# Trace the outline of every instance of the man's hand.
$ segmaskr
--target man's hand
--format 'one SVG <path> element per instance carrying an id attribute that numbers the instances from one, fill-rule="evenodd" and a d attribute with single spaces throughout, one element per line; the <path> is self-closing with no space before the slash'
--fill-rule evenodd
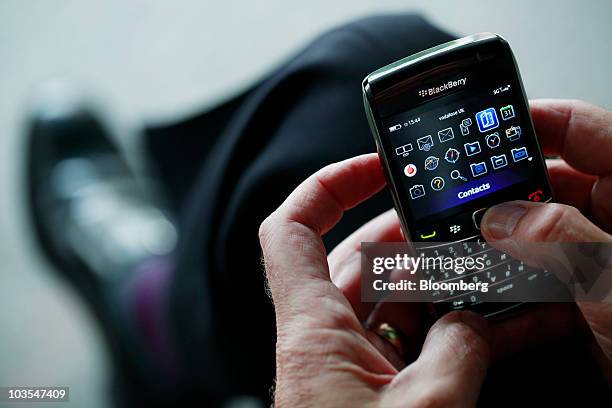
<path id="1" fill-rule="evenodd" d="M 424 406 L 473 406 L 476 402 L 489 362 L 488 331 L 486 320 L 471 312 L 455 312 L 442 317 L 430 330 L 418 359 L 405 368 L 396 351 L 384 340 L 363 326 L 359 308 L 352 308 L 359 303 L 358 292 L 351 292 L 348 299 L 331 280 L 326 252 L 321 237 L 341 219 L 344 211 L 355 206 L 384 187 L 384 179 L 376 153 L 329 165 L 303 182 L 261 226 L 260 235 L 269 286 L 275 306 L 277 327 L 277 360 L 276 405 L 280 407 L 321 406 L 383 406 L 387 407 Z"/>
<path id="2" fill-rule="evenodd" d="M 547 161 L 551 181 L 558 204 L 519 202 L 501 205 L 490 209 L 483 219 L 482 234 L 495 246 L 519 258 L 524 254 L 517 253 L 517 243 L 527 243 L 531 241 L 565 241 L 610 242 L 610 235 L 605 232 L 612 230 L 612 170 L 612 113 L 583 102 L 573 101 L 541 101 L 531 102 L 533 117 L 545 154 L 564 157 Z M 334 249 L 329 256 L 332 279 L 350 301 L 363 321 L 387 322 L 399 329 L 410 343 L 405 346 L 409 355 L 418 349 L 423 329 L 428 323 L 415 304 L 399 303 L 386 303 L 375 306 L 359 301 L 360 281 L 360 242 L 396 242 L 404 240 L 400 232 L 398 218 L 394 211 L 389 211 L 366 224 Z M 491 325 L 491 355 L 493 360 L 551 340 L 563 337 L 583 328 L 585 319 L 609 358 L 611 348 L 612 312 L 610 303 L 593 303 L 579 302 L 580 311 L 571 303 L 533 305 L 528 313 Z M 589 221 L 581 212 L 593 215 L 597 225 Z M 612 368 L 604 368 L 604 373 L 609 372 L 609 381 L 612 385 Z M 514 222 L 520 223 L 520 227 L 513 227 Z M 524 216 L 528 209 L 529 216 Z M 509 234 L 512 238 L 504 239 Z"/>
<path id="3" fill-rule="evenodd" d="M 612 112 L 578 101 L 542 101 L 533 101 L 531 105 L 533 119 L 545 154 L 563 158 L 547 161 L 554 193 L 560 204 L 533 203 L 520 201 L 501 204 L 488 210 L 482 220 L 481 231 L 487 240 L 499 249 L 519 258 L 529 255 L 529 264 L 544 267 L 545 261 L 527 250 L 529 242 L 596 242 L 612 244 L 612 236 L 606 232 L 612 229 Z M 610 370 L 612 359 L 612 294 L 608 295 L 607 302 L 576 302 L 591 329 L 607 361 L 606 367 Z M 584 214 L 592 215 L 593 223 Z"/>

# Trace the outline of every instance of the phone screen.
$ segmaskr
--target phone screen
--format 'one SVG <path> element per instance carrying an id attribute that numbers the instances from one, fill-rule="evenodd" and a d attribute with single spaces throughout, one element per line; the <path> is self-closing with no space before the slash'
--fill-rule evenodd
<path id="1" fill-rule="evenodd" d="M 551 195 L 545 168 L 514 59 L 505 42 L 495 41 L 480 45 L 476 45 L 433 59 L 402 72 L 391 74 L 372 86 L 374 104 L 373 109 L 380 139 L 378 148 L 384 150 L 389 178 L 402 211 L 408 231 L 414 241 L 454 241 L 478 235 L 478 212 L 500 202 L 516 199 L 543 201 L 550 199 Z"/>

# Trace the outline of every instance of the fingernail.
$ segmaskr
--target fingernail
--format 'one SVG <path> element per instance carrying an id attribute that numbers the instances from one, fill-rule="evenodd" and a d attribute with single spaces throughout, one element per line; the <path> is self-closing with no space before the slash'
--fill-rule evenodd
<path id="1" fill-rule="evenodd" d="M 517 203 L 510 202 L 494 206 L 487 210 L 481 222 L 481 230 L 484 230 L 485 235 L 498 240 L 510 237 L 513 233 L 520 220 L 525 214 L 527 212 L 527 208 Z"/>

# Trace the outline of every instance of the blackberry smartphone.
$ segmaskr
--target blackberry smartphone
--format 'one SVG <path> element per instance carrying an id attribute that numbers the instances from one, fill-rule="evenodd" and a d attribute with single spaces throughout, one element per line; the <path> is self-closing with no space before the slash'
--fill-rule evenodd
<path id="1" fill-rule="evenodd" d="M 510 200 L 550 201 L 552 197 L 546 168 L 530 115 L 528 103 L 515 59 L 507 41 L 494 33 L 481 33 L 456 40 L 425 50 L 384 67 L 368 75 L 363 82 L 365 108 L 404 234 L 409 241 L 425 243 L 436 253 L 484 253 L 492 249 L 480 236 L 479 223 L 484 211 L 490 206 Z M 489 291 L 512 290 L 521 285 L 529 285 L 546 271 L 531 271 L 519 261 L 509 261 L 502 253 L 488 255 L 487 270 L 469 279 L 488 281 Z M 503 314 L 517 307 L 519 303 L 495 303 L 483 301 L 476 292 L 459 299 L 447 299 L 433 304 L 438 315 L 455 309 L 469 308 L 490 316 Z"/>

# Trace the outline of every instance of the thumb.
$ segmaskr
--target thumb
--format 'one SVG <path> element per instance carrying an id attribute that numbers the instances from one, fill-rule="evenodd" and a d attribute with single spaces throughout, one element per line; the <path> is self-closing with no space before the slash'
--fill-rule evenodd
<path id="1" fill-rule="evenodd" d="M 386 390 L 384 406 L 405 406 L 409 395 L 411 405 L 439 407 L 471 407 L 475 406 L 487 371 L 490 359 L 489 342 L 489 329 L 485 318 L 475 313 L 466 311 L 456 311 L 443 316 L 430 329 L 418 359 L 399 373 Z"/>
<path id="2" fill-rule="evenodd" d="M 485 213 L 480 226 L 483 236 L 489 241 L 509 240 L 516 242 L 611 242 L 612 238 L 592 223 L 574 207 L 555 203 L 539 203 L 523 201 L 512 201 L 492 207 Z"/>
<path id="3" fill-rule="evenodd" d="M 485 239 L 501 251 L 532 266 L 550 270 L 558 276 L 563 282 L 567 281 L 568 276 L 563 276 L 565 270 L 558 261 L 563 258 L 564 251 L 576 249 L 582 245 L 565 245 L 565 243 L 612 243 L 612 237 L 596 226 L 575 208 L 567 205 L 552 203 L 538 203 L 523 201 L 512 201 L 495 206 L 486 211 L 480 225 L 481 231 Z M 607 252 L 608 246 L 602 246 L 603 252 Z M 574 262 L 578 262 L 578 258 L 574 258 Z"/>
<path id="4" fill-rule="evenodd" d="M 593 300 L 605 300 L 594 302 L 577 301 L 577 304 L 603 350 L 610 361 L 612 361 L 612 306 L 610 302 L 610 275 L 609 265 L 611 236 L 596 226 L 575 208 L 567 205 L 515 201 L 497 205 L 486 211 L 481 223 L 481 231 L 486 240 L 498 249 L 533 266 L 545 268 L 556 274 L 563 281 L 567 281 L 567 276 L 562 276 L 564 268 L 556 268 L 549 260 L 555 257 L 546 252 L 555 250 L 545 246 L 532 244 L 536 242 L 579 243 L 602 243 L 608 245 L 590 245 L 598 250 L 589 257 L 597 263 L 596 268 L 603 268 L 603 273 L 592 274 L 588 283 Z M 576 266 L 581 262 L 578 258 L 572 261 Z M 559 251 L 563 251 L 559 245 Z"/>

